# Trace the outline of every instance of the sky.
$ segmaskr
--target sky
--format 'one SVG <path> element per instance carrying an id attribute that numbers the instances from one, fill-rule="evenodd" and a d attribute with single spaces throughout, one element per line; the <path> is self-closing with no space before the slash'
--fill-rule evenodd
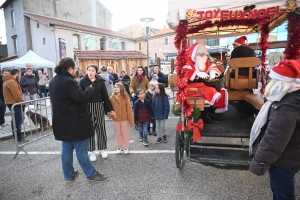
<path id="1" fill-rule="evenodd" d="M 112 20 L 112 29 L 117 30 L 128 26 L 134 24 L 139 23 L 143 25 L 140 21 L 141 18 L 148 17 L 154 18 L 153 22 L 148 25 L 152 27 L 161 29 L 167 26 L 166 22 L 166 18 L 168 10 L 168 0 L 99 0 L 113 15 Z M 7 44 L 6 43 L 5 22 L 4 21 L 3 10 L 0 10 L 0 37 L 3 44 Z M 5 0 L 0 0 L 0 5 L 2 5 Z"/>

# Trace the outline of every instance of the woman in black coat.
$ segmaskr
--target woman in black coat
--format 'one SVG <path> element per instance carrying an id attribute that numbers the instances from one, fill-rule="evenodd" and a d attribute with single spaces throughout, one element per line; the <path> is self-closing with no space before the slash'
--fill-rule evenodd
<path id="1" fill-rule="evenodd" d="M 104 79 L 97 75 L 98 71 L 98 67 L 95 65 L 89 65 L 87 69 L 87 75 L 81 80 L 79 84 L 82 89 L 84 89 L 90 86 L 94 87 L 94 95 L 89 98 L 88 103 L 88 107 L 93 124 L 94 129 L 97 134 L 97 146 L 103 158 L 107 158 L 107 153 L 103 150 L 107 149 L 107 140 L 105 124 L 105 111 L 109 112 L 110 116 L 114 117 L 115 113 L 111 104 L 107 91 Z M 89 155 L 91 161 L 96 161 L 96 157 L 94 152 L 96 149 L 95 134 L 92 135 L 94 136 L 90 138 L 90 142 Z M 103 109 L 105 104 L 105 110 Z"/>
<path id="2" fill-rule="evenodd" d="M 74 59 L 66 57 L 61 60 L 58 66 L 54 67 L 57 74 L 50 82 L 49 89 L 51 95 L 50 97 L 52 104 L 52 123 L 55 139 L 62 141 L 62 152 L 61 156 L 64 175 L 64 179 L 67 181 L 73 181 L 78 174 L 78 170 L 74 170 L 73 163 L 73 150 L 75 149 L 78 162 L 86 175 L 87 179 L 97 181 L 103 181 L 107 179 L 107 177 L 97 172 L 89 160 L 87 150 L 89 146 L 89 139 L 94 133 L 92 124 L 87 107 L 87 100 L 93 95 L 94 91 L 93 87 L 88 87 L 82 90 L 75 81 L 74 78 L 76 71 L 75 63 Z"/>

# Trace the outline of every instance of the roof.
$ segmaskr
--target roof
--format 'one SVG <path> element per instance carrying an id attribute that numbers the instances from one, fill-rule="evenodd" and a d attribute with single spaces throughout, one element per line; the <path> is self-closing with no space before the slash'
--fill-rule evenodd
<path id="1" fill-rule="evenodd" d="M 120 38 L 135 40 L 123 34 L 110 30 L 102 28 L 91 26 L 86 25 L 72 22 L 59 19 L 47 16 L 37 14 L 28 12 L 23 12 L 25 17 L 26 16 L 48 26 L 56 26 L 54 25 L 72 28 L 78 30 L 82 30 L 94 33 L 97 33 L 102 34 L 108 36 L 114 36 Z"/>
<path id="2" fill-rule="evenodd" d="M 76 56 L 79 60 L 112 60 L 131 59 L 145 59 L 147 58 L 146 55 L 139 51 L 123 51 L 97 50 L 80 50 L 78 51 L 74 51 L 74 52 Z"/>
<path id="3" fill-rule="evenodd" d="M 8 3 L 12 1 L 13 0 L 6 0 L 0 7 L 0 9 L 4 8 Z"/>

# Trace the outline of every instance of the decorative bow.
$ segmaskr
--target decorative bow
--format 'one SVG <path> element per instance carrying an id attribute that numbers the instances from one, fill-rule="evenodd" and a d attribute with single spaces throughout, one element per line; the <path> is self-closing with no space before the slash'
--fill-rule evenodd
<path id="1" fill-rule="evenodd" d="M 186 127 L 184 127 L 184 130 L 188 130 L 189 131 L 193 130 L 193 142 L 195 142 L 199 140 L 202 140 L 202 137 L 200 133 L 200 130 L 203 130 L 203 123 L 202 119 L 200 119 L 196 122 L 192 122 L 191 120 L 188 120 L 188 123 Z M 183 130 L 182 129 L 182 122 L 180 122 L 177 126 L 176 130 L 179 131 Z"/>

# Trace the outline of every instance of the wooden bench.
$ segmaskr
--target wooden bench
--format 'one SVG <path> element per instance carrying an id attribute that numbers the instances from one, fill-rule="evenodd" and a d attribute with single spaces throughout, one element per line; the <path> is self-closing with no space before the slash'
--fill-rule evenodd
<path id="1" fill-rule="evenodd" d="M 250 94 L 243 94 L 243 100 L 244 100 L 252 105 L 259 110 L 260 110 L 264 103 L 263 95 L 261 94 L 252 94 L 248 93 Z"/>

